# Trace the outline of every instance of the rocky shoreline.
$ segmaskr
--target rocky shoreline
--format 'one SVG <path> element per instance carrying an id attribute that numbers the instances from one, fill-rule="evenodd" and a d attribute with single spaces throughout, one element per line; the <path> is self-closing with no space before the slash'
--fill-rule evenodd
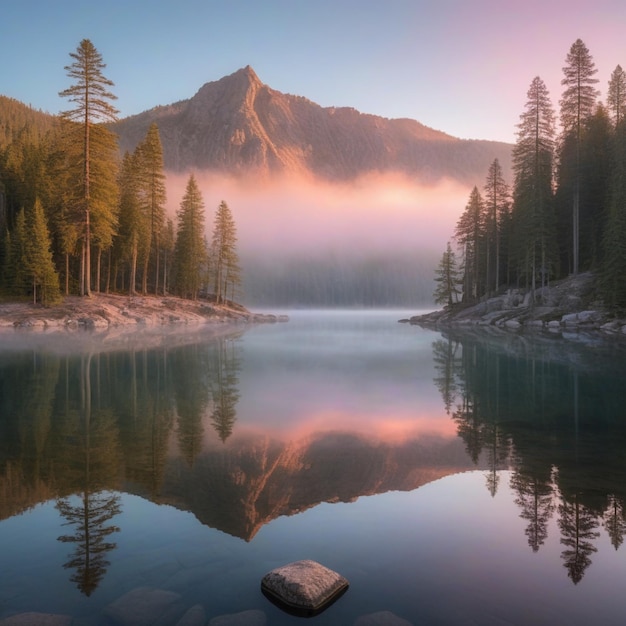
<path id="1" fill-rule="evenodd" d="M 534 303 L 531 291 L 522 289 L 508 289 L 504 292 L 473 305 L 459 305 L 406 319 L 399 321 L 430 328 L 442 328 L 470 326 L 488 326 L 511 330 L 534 329 L 562 332 L 590 331 L 626 337 L 626 320 L 606 309 L 596 296 L 595 279 L 593 273 L 585 273 L 554 282 L 549 286 L 535 291 Z"/>
<path id="2" fill-rule="evenodd" d="M 288 321 L 286 316 L 253 313 L 241 306 L 216 305 L 205 300 L 191 301 L 172 296 L 128 296 L 105 294 L 95 294 L 89 297 L 68 296 L 58 305 L 47 307 L 24 302 L 10 302 L 0 303 L 0 331 L 23 329 L 48 331 L 46 332 L 83 330 L 104 331 L 114 328 L 153 327 L 163 326 L 235 323 L 270 323 Z"/>

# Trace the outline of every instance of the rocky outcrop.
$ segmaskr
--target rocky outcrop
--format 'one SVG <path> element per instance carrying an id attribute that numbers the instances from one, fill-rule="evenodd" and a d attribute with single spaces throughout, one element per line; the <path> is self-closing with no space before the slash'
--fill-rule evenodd
<path id="1" fill-rule="evenodd" d="M 47 307 L 21 302 L 5 303 L 0 304 L 0 329 L 21 329 L 55 331 L 87 330 L 107 331 L 113 328 L 134 327 L 157 327 L 161 326 L 235 322 L 260 323 L 284 322 L 288 320 L 287 316 L 254 313 L 239 305 L 216 305 L 206 300 L 187 300 L 171 296 L 128 296 L 105 294 L 95 294 L 90 297 L 67 296 L 59 305 Z"/>
<path id="2" fill-rule="evenodd" d="M 370 172 L 402 172 L 423 181 L 434 181 L 445 177 L 471 184 L 482 179 L 493 159 L 497 157 L 505 170 L 509 170 L 511 146 L 505 143 L 475 140 L 461 140 L 409 119 L 390 119 L 361 113 L 352 108 L 322 107 L 303 97 L 281 93 L 262 83 L 252 68 L 248 66 L 217 81 L 206 83 L 192 98 L 167 106 L 160 106 L 118 122 L 113 129 L 119 134 L 121 151 L 132 151 L 145 136 L 150 124 L 158 123 L 166 169 L 179 172 L 191 169 L 205 169 L 235 174 L 255 174 L 263 176 L 278 174 L 308 174 L 331 180 L 349 180 Z"/>
<path id="3" fill-rule="evenodd" d="M 585 273 L 556 282 L 551 285 L 532 292 L 524 289 L 511 289 L 473 305 L 458 305 L 438 311 L 405 319 L 400 321 L 427 327 L 442 327 L 470 325 L 491 326 L 515 330 L 523 328 L 544 329 L 554 331 L 601 331 L 606 333 L 626 335 L 626 320 L 619 317 L 613 312 L 604 307 L 603 303 L 597 299 L 595 291 L 595 276 L 591 273 Z"/>

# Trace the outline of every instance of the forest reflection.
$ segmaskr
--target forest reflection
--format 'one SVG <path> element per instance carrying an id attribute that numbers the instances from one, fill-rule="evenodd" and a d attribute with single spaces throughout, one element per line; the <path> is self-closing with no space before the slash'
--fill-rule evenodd
<path id="1" fill-rule="evenodd" d="M 0 502 L 0 520 L 19 514 L 41 502 L 53 500 L 69 531 L 57 539 L 73 548 L 64 567 L 74 572 L 70 579 L 84 595 L 90 596 L 105 575 L 109 562 L 105 556 L 117 547 L 112 537 L 121 529 L 112 522 L 121 512 L 119 492 L 133 490 L 158 502 L 168 457 L 174 448 L 187 465 L 192 466 L 202 449 L 205 424 L 210 423 L 223 443 L 231 435 L 236 419 L 239 362 L 237 341 L 239 333 L 196 345 L 122 351 L 64 354 L 36 350 L 0 355 Z"/>
<path id="2" fill-rule="evenodd" d="M 429 417 L 427 429 L 417 427 L 422 419 L 421 394 L 406 395 L 415 405 L 414 429 L 402 437 L 385 437 L 378 423 L 365 421 L 357 431 L 354 417 L 365 414 L 364 405 L 357 403 L 345 423 L 336 415 L 332 426 L 295 413 L 284 438 L 263 427 L 267 406 L 241 401 L 253 415 L 238 416 L 244 355 L 240 333 L 184 343 L 119 350 L 90 350 L 69 354 L 39 349 L 0 352 L 0 520 L 16 516 L 43 502 L 54 501 L 64 527 L 57 540 L 69 549 L 63 563 L 72 583 L 85 595 L 91 595 L 106 575 L 123 520 L 121 494 L 128 493 L 191 512 L 201 523 L 250 542 L 262 526 L 280 516 L 297 514 L 322 502 L 350 502 L 359 497 L 391 491 L 411 491 L 440 478 L 478 468 L 485 473 L 485 487 L 494 497 L 507 479 L 525 526 L 526 541 L 533 553 L 543 549 L 550 533 L 559 532 L 561 558 L 570 579 L 578 584 L 591 564 L 605 532 L 616 550 L 621 548 L 626 534 L 626 469 L 625 450 L 626 363 L 622 345 L 602 344 L 591 348 L 559 339 L 511 334 L 495 337 L 477 331 L 443 334 L 433 345 L 435 382 L 444 404 Z M 283 370 L 272 380 L 264 352 L 249 364 L 247 381 L 256 380 L 264 367 L 263 393 L 276 394 L 287 404 L 302 390 L 300 377 L 291 378 L 294 390 L 286 389 Z M 311 371 L 290 360 L 289 365 L 310 383 Z M 396 407 L 383 417 L 389 426 L 397 416 Z M 328 405 L 339 399 L 329 392 Z M 352 403 L 353 388 L 345 392 Z M 374 364 L 370 375 L 380 376 Z M 448 431 L 454 423 L 458 436 Z M 344 370 L 332 371 L 338 379 Z"/>
<path id="3" fill-rule="evenodd" d="M 623 452 L 626 441 L 626 362 L 623 344 L 601 342 L 596 345 L 569 344 L 559 337 L 502 334 L 495 337 L 487 331 L 447 332 L 432 345 L 437 374 L 434 381 L 441 394 L 447 412 L 457 424 L 457 431 L 474 463 L 483 459 L 487 466 L 486 483 L 492 495 L 498 490 L 499 469 L 509 468 L 512 472 L 510 482 L 521 517 L 526 523 L 525 532 L 529 546 L 535 553 L 543 546 L 548 536 L 550 521 L 556 516 L 562 548 L 561 557 L 568 576 L 576 584 L 581 581 L 597 550 L 601 527 L 607 533 L 614 548 L 619 550 L 626 534 L 626 464 Z"/>

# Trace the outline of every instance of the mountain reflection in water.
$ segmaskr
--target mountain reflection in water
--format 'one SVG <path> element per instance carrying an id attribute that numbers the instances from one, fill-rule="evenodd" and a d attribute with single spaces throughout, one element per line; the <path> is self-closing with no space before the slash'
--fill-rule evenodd
<path id="1" fill-rule="evenodd" d="M 577 585 L 609 546 L 621 552 L 626 530 L 626 363 L 624 345 L 613 342 L 582 343 L 544 335 L 495 334 L 486 331 L 434 333 L 407 327 L 370 339 L 377 347 L 364 352 L 357 345 L 372 331 L 366 323 L 357 340 L 337 345 L 339 335 L 323 340 L 323 332 L 309 334 L 296 324 L 291 329 L 265 329 L 147 342 L 149 347 L 92 344 L 78 351 L 32 347 L 0 350 L 0 521 L 24 514 L 43 503 L 54 502 L 64 528 L 55 537 L 66 548 L 63 566 L 72 585 L 88 598 L 102 584 L 124 530 L 123 494 L 130 494 L 191 513 L 206 526 L 252 543 L 260 530 L 278 518 L 301 513 L 323 503 L 353 502 L 362 496 L 414 490 L 447 476 L 476 469 L 483 473 L 485 490 L 495 499 L 500 490 L 510 490 L 530 553 L 540 553 L 558 533 L 559 557 L 569 579 Z"/>

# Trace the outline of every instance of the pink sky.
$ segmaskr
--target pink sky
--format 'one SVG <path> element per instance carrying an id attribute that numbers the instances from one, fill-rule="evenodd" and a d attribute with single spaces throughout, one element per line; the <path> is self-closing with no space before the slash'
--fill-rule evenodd
<path id="1" fill-rule="evenodd" d="M 396 118 L 405 116 L 459 137 L 515 141 L 515 126 L 524 107 L 528 87 L 535 76 L 542 76 L 558 109 L 563 62 L 572 42 L 581 37 L 595 59 L 603 98 L 610 75 L 618 63 L 626 68 L 626 3 L 622 0 L 526 0 L 522 2 L 490 0 L 323 0 L 312 1 L 272 0 L 257 3 L 246 0 L 155 2 L 151 0 L 56 0 L 22 0 L 3 5 L 3 23 L 7 25 L 0 40 L 0 57 L 9 61 L 0 65 L 0 93 L 55 113 L 67 105 L 57 94 L 69 85 L 64 69 L 81 38 L 90 38 L 107 63 L 106 74 L 114 82 L 122 117 L 193 96 L 204 83 L 218 79 L 250 64 L 263 82 L 280 91 L 300 95 L 325 106 L 351 106 L 363 112 Z"/>

